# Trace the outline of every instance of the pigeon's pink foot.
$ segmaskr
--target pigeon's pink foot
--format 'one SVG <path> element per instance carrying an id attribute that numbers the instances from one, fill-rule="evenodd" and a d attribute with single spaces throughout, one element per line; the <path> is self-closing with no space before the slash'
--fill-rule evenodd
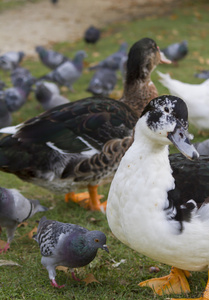
<path id="1" fill-rule="evenodd" d="M 9 248 L 10 248 L 10 244 L 8 243 L 6 243 L 5 247 L 1 249 L 0 248 L 0 253 L 1 255 L 4 251 L 6 253 Z"/>
<path id="2" fill-rule="evenodd" d="M 61 286 L 57 284 L 58 283 L 54 280 L 56 279 L 52 279 L 51 281 L 51 285 L 54 287 L 58 288 L 62 288 L 66 285 L 61 285 Z"/>
<path id="3" fill-rule="evenodd" d="M 74 272 L 71 272 L 72 276 L 73 279 L 77 281 L 82 281 L 80 279 L 76 277 Z"/>

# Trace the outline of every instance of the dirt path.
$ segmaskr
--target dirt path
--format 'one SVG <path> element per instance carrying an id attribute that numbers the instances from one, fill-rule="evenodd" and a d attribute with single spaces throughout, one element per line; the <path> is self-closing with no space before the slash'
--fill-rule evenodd
<path id="1" fill-rule="evenodd" d="M 37 3 L 30 2 L 17 9 L 6 11 L 0 14 L 0 53 L 13 50 L 17 51 L 22 50 L 28 55 L 35 55 L 34 47 L 38 45 L 46 45 L 50 43 L 65 41 L 74 41 L 82 37 L 85 30 L 89 25 L 99 26 L 100 28 L 112 22 L 139 17 L 146 15 L 158 14 L 162 13 L 171 8 L 171 4 L 176 4 L 177 0 L 87 0 L 59 0 L 58 4 L 54 5 L 48 0 L 43 0 Z"/>

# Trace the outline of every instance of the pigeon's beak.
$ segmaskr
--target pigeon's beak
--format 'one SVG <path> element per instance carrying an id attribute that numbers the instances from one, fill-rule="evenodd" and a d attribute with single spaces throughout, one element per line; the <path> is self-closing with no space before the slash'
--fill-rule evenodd
<path id="1" fill-rule="evenodd" d="M 163 52 L 160 51 L 160 50 L 159 48 L 160 55 L 160 63 L 163 64 L 170 64 L 173 62 L 171 60 L 167 59 Z"/>
<path id="2" fill-rule="evenodd" d="M 195 148 L 194 145 L 191 144 L 189 135 L 188 131 L 184 128 L 180 122 L 177 122 L 177 124 L 173 132 L 169 132 L 167 136 L 170 141 L 174 144 L 181 153 L 189 159 L 193 160 L 198 158 L 199 156 L 199 154 Z"/>
<path id="3" fill-rule="evenodd" d="M 104 250 L 109 253 L 109 250 L 107 245 L 106 244 L 102 246 L 102 250 Z"/>

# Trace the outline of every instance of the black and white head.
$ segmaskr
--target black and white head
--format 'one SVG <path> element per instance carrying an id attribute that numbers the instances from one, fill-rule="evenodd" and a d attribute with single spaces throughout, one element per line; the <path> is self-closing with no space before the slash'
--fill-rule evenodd
<path id="1" fill-rule="evenodd" d="M 183 154 L 188 158 L 193 159 L 200 157 L 198 153 L 194 147 L 190 142 L 191 137 L 188 132 L 188 112 L 187 107 L 185 103 L 182 99 L 175 96 L 168 95 L 165 95 L 152 99 L 149 103 L 145 108 L 140 119 L 145 118 L 145 132 L 149 135 L 150 139 L 153 139 L 155 143 L 164 144 L 169 144 L 173 143 L 178 149 Z"/>

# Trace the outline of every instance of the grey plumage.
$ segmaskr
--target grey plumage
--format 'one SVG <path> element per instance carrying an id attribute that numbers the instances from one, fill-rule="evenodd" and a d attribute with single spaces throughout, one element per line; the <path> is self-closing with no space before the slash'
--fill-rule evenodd
<path id="1" fill-rule="evenodd" d="M 30 81 L 31 83 L 36 81 L 35 77 L 33 76 L 32 75 L 28 69 L 22 67 L 18 67 L 13 70 L 12 70 L 10 75 L 13 86 L 18 86 L 20 84 L 20 80 L 22 82 L 28 82 Z"/>
<path id="2" fill-rule="evenodd" d="M 179 43 L 176 43 L 172 44 L 165 48 L 160 50 L 165 54 L 165 56 L 173 62 L 176 63 L 180 60 L 184 58 L 187 55 L 188 51 L 188 42 L 185 40 Z"/>
<path id="3" fill-rule="evenodd" d="M 107 68 L 101 68 L 97 70 L 91 79 L 89 85 L 87 89 L 87 91 L 93 94 L 94 95 L 108 96 L 113 90 L 115 86 L 117 81 L 117 77 L 115 71 Z"/>
<path id="4" fill-rule="evenodd" d="M 6 252 L 14 236 L 15 231 L 19 223 L 23 222 L 33 215 L 38 212 L 42 212 L 47 210 L 47 208 L 41 205 L 38 200 L 30 200 L 26 198 L 20 193 L 14 189 L 8 189 L 0 187 L 0 227 L 6 227 L 7 233 L 7 244 L 4 249 L 0 249 L 0 254 L 4 251 Z"/>
<path id="5" fill-rule="evenodd" d="M 100 38 L 100 34 L 101 34 L 99 29 L 94 26 L 91 26 L 87 28 L 84 34 L 84 39 L 86 43 L 88 43 L 95 44 Z"/>
<path id="6" fill-rule="evenodd" d="M 25 55 L 25 53 L 21 51 L 17 52 L 13 51 L 10 51 L 4 54 L 5 55 L 0 56 L 0 68 L 7 71 L 11 71 L 19 65 L 19 64 L 22 60 Z"/>
<path id="7" fill-rule="evenodd" d="M 194 76 L 198 78 L 204 79 L 208 79 L 209 77 L 209 70 L 203 70 L 199 73 L 196 73 Z"/>
<path id="8" fill-rule="evenodd" d="M 204 155 L 209 156 L 209 139 L 206 140 L 202 142 L 196 143 L 194 145 L 196 149 L 200 155 Z"/>
<path id="9" fill-rule="evenodd" d="M 56 266 L 65 266 L 70 268 L 74 279 L 76 279 L 72 269 L 84 266 L 90 263 L 95 257 L 97 253 L 98 247 L 109 252 L 106 243 L 106 238 L 105 234 L 99 231 L 90 231 L 85 228 L 78 225 L 66 223 L 62 223 L 57 221 L 51 220 L 47 220 L 45 216 L 41 218 L 38 228 L 37 233 L 34 238 L 39 244 L 42 257 L 41 261 L 44 267 L 47 269 L 49 276 L 52 285 L 56 287 L 64 287 L 58 285 L 55 280 L 56 272 L 55 270 Z"/>
<path id="10" fill-rule="evenodd" d="M 62 64 L 59 66 L 54 70 L 46 75 L 38 79 L 43 79 L 50 80 L 62 86 L 66 86 L 71 90 L 73 90 L 73 86 L 72 88 L 73 83 L 79 79 L 82 73 L 83 67 L 83 61 L 85 56 L 86 58 L 86 52 L 81 50 L 76 53 L 76 54 L 73 60 L 71 61 L 67 61 Z"/>
<path id="11" fill-rule="evenodd" d="M 91 70 L 97 69 L 100 68 L 108 68 L 114 70 L 118 70 L 120 65 L 121 60 L 124 56 L 128 56 L 127 55 L 128 44 L 125 42 L 123 43 L 122 43 L 118 51 L 109 56 L 105 59 L 97 64 L 89 68 Z"/>
<path id="12" fill-rule="evenodd" d="M 28 97 L 31 90 L 31 87 L 34 81 L 32 80 L 28 80 L 24 82 L 24 80 L 20 78 L 17 80 L 16 81 L 16 86 L 12 87 L 0 92 L 0 99 L 4 100 L 7 105 L 8 110 L 11 112 L 19 110 L 24 104 L 26 102 L 27 98 Z"/>
<path id="13" fill-rule="evenodd" d="M 11 113 L 10 113 L 4 100 L 0 100 L 0 128 L 6 127 L 11 125 L 12 121 L 12 118 Z"/>
<path id="14" fill-rule="evenodd" d="M 69 100 L 59 94 L 59 90 L 56 84 L 49 82 L 37 82 L 36 85 L 35 92 L 35 96 L 38 102 L 40 102 L 44 110 L 48 110 L 54 107 L 62 104 L 69 103 Z"/>
<path id="15" fill-rule="evenodd" d="M 48 50 L 41 46 L 37 46 L 35 49 L 38 54 L 41 61 L 45 66 L 51 69 L 55 69 L 63 63 L 69 60 L 68 59 L 68 58 L 62 54 L 53 50 Z"/>

